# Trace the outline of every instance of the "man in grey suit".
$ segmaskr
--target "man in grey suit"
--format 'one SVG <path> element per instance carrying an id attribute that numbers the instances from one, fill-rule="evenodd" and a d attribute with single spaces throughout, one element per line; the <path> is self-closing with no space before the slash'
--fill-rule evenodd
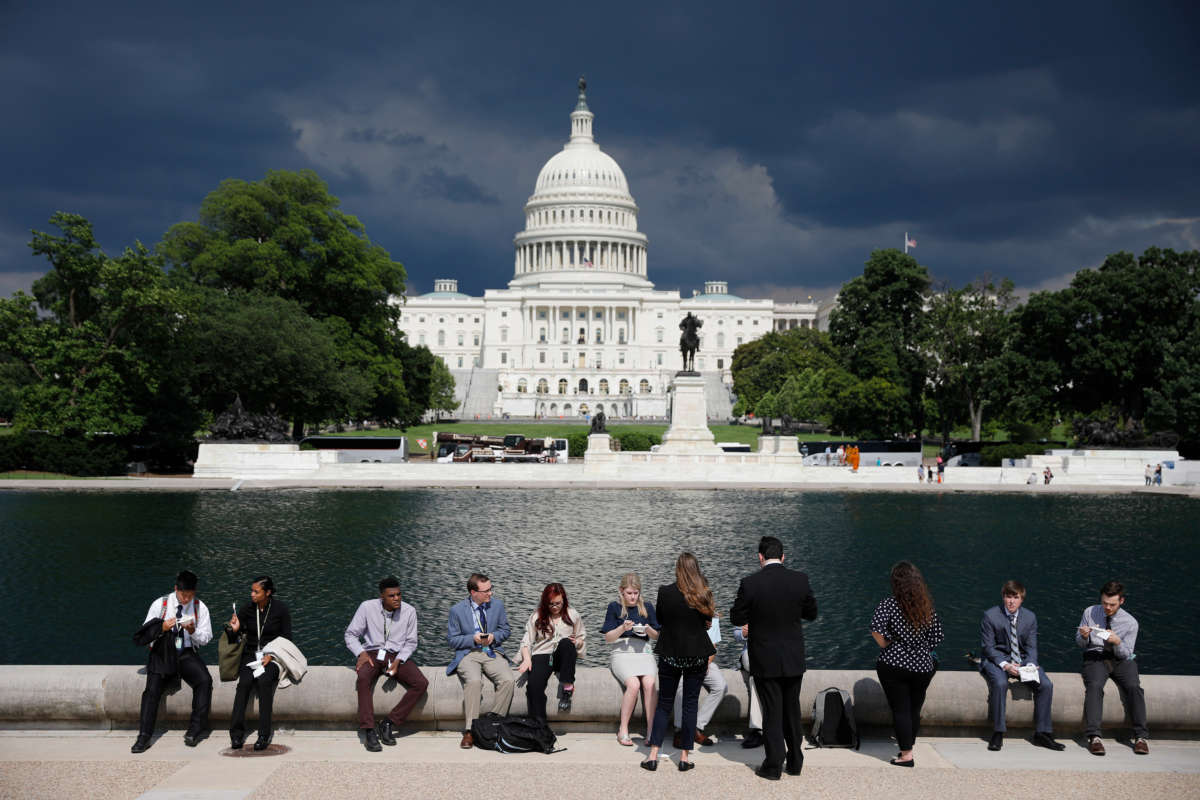
<path id="1" fill-rule="evenodd" d="M 1002 604 L 986 610 L 981 623 L 981 644 L 982 654 L 980 670 L 988 685 L 988 714 L 994 730 L 988 745 L 990 752 L 1002 749 L 1006 723 L 1006 704 L 1010 678 L 1019 678 L 1019 668 L 1024 665 L 1037 665 L 1038 682 L 1027 682 L 1034 696 L 1035 732 L 1032 741 L 1035 745 L 1058 751 L 1065 747 L 1053 738 L 1051 711 L 1054 686 L 1038 662 L 1037 621 L 1033 611 L 1021 608 L 1026 594 L 1025 586 L 1014 580 L 1009 580 L 1002 586 Z"/>

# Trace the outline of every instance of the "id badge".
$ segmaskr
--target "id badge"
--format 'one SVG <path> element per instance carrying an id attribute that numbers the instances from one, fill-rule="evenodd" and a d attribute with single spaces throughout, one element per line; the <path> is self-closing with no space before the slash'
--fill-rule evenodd
<path id="1" fill-rule="evenodd" d="M 381 662 L 386 662 L 386 649 L 380 648 L 377 652 L 377 660 Z"/>
<path id="2" fill-rule="evenodd" d="M 175 636 L 175 648 L 177 651 L 181 651 L 183 647 L 183 636 Z"/>

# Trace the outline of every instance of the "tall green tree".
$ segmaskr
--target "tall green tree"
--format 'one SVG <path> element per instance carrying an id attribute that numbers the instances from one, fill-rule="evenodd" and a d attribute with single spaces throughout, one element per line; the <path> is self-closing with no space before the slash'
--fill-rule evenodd
<path id="1" fill-rule="evenodd" d="M 55 434 L 92 435 L 101 433 L 125 436 L 140 433 L 146 425 L 146 411 L 158 392 L 163 343 L 169 340 L 179 309 L 178 296 L 166 283 L 159 259 L 138 243 L 113 259 L 100 250 L 89 222 L 80 215 L 58 212 L 49 220 L 63 235 L 35 231 L 30 246 L 34 253 L 46 257 L 52 266 L 45 276 L 34 283 L 32 297 L 21 292 L 0 301 L 0 341 L 7 356 L 25 366 L 34 379 L 19 389 L 19 404 L 14 422 L 18 428 L 46 430 Z"/>
<path id="2" fill-rule="evenodd" d="M 895 249 L 874 250 L 865 264 L 863 274 L 844 284 L 839 294 L 837 307 L 830 314 L 829 337 L 840 354 L 840 363 L 860 380 L 883 379 L 902 392 L 904 412 L 901 419 L 892 421 L 894 430 L 921 430 L 924 426 L 924 406 L 922 398 L 928 367 L 922 345 L 926 341 L 924 305 L 930 286 L 929 272 L 913 257 Z"/>
<path id="3" fill-rule="evenodd" d="M 226 180 L 203 200 L 197 222 L 182 222 L 170 228 L 157 248 L 171 268 L 172 280 L 182 284 L 277 296 L 296 303 L 317 321 L 330 320 L 338 347 L 337 372 L 344 366 L 360 371 L 371 379 L 374 393 L 365 411 L 376 419 L 404 425 L 412 423 L 411 394 L 428 393 L 419 386 L 406 386 L 402 363 L 412 356 L 397 327 L 398 311 L 389 298 L 403 293 L 406 276 L 403 267 L 369 239 L 361 221 L 339 209 L 340 202 L 313 171 L 271 171 L 259 182 Z M 295 411 L 293 433 L 301 436 L 307 415 L 318 411 Z"/>
<path id="4" fill-rule="evenodd" d="M 455 381 L 451 372 L 444 362 L 439 358 L 435 358 L 431 368 L 429 409 L 434 411 L 439 420 L 442 413 L 452 413 L 458 408 L 459 402 L 455 397 Z"/>
<path id="5" fill-rule="evenodd" d="M 952 411 L 959 410 L 970 425 L 974 442 L 980 439 L 985 406 L 1003 406 L 1010 393 L 1004 356 L 1011 346 L 1012 328 L 1010 310 L 1014 304 L 1012 282 L 1006 279 L 998 286 L 988 281 L 977 281 L 961 289 L 947 288 L 932 295 L 928 301 L 925 349 L 929 356 L 929 389 L 936 401 L 943 425 L 943 436 L 948 439 L 950 425 L 958 421 Z"/>
<path id="6" fill-rule="evenodd" d="M 821 370 L 834 365 L 836 353 L 826 333 L 813 329 L 798 328 L 782 332 L 769 332 L 760 338 L 737 347 L 732 357 L 731 370 L 734 382 L 733 390 L 744 409 L 753 409 L 761 397 L 768 392 L 778 392 L 790 376 L 798 374 L 806 369 Z"/>

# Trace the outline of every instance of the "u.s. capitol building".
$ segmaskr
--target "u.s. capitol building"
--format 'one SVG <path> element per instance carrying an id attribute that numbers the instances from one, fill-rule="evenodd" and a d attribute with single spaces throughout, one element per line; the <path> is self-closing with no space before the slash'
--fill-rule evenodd
<path id="1" fill-rule="evenodd" d="M 602 411 L 612 419 L 666 417 L 670 379 L 681 367 L 679 322 L 689 311 L 703 321 L 696 368 L 705 378 L 709 418 L 722 420 L 730 414 L 731 357 L 735 348 L 772 330 L 816 326 L 818 307 L 813 302 L 782 304 L 769 299 L 748 300 L 729 293 L 725 281 L 709 280 L 691 297 L 656 289 L 648 277 L 648 238 L 638 227 L 638 210 L 621 167 L 595 143 L 592 119 L 581 80 L 568 143 L 543 166 L 525 208 L 525 229 L 515 236 L 514 276 L 506 289 L 487 289 L 480 298 L 458 292 L 456 278 L 437 279 L 431 293 L 407 298 L 401 312 L 400 327 L 412 345 L 425 345 L 448 365 L 456 381 L 460 418 L 517 417 L 570 418 Z"/>

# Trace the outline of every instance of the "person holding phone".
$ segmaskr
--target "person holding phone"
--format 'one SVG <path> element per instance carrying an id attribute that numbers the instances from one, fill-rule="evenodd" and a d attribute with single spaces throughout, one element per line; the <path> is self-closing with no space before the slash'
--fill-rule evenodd
<path id="1" fill-rule="evenodd" d="M 641 692 L 646 722 L 646 737 L 650 736 L 653 711 L 657 702 L 656 679 L 658 667 L 649 643 L 658 639 L 661 627 L 658 622 L 654 605 L 643 598 L 640 577 L 635 571 L 624 574 L 619 583 L 618 600 L 609 603 L 601 630 L 606 642 L 613 645 L 610 668 L 614 676 L 624 689 L 621 706 L 617 741 L 624 746 L 634 745 L 628 734 L 629 722 Z"/>
<path id="2" fill-rule="evenodd" d="M 578 612 L 571 610 L 565 588 L 561 583 L 549 583 L 543 590 L 537 609 L 529 617 L 520 646 L 520 659 L 517 674 L 529 673 L 526 689 L 528 716 L 543 721 L 547 720 L 545 692 L 551 672 L 557 673 L 561 690 L 561 698 L 558 705 L 560 711 L 570 711 L 574 689 L 576 659 L 585 654 L 586 634 L 582 620 Z"/>
<path id="3" fill-rule="evenodd" d="M 506 655 L 500 647 L 512 635 L 503 601 L 494 596 L 494 587 L 488 575 L 474 572 L 467 581 L 468 597 L 450 608 L 446 641 L 456 652 L 446 669 L 446 675 L 457 674 L 464 688 L 464 733 L 460 743 L 461 749 L 470 749 L 475 744 L 470 726 L 480 714 L 482 699 L 482 679 L 485 675 L 495 688 L 494 701 L 490 713 L 507 715 L 515 686 L 515 680 Z"/>
<path id="4" fill-rule="evenodd" d="M 243 605 L 230 619 L 226 633 L 231 643 L 236 643 L 238 638 L 245 638 L 244 662 L 239 672 L 229 729 L 232 749 L 242 749 L 245 737 L 245 712 L 251 691 L 257 691 L 259 704 L 258 736 L 253 749 L 260 752 L 269 746 L 273 734 L 271 721 L 274 695 L 280 676 L 280 668 L 271 655 L 263 652 L 264 647 L 276 638 L 290 639 L 292 635 L 292 623 L 289 609 L 282 601 L 275 598 L 275 585 L 270 577 L 265 575 L 253 579 L 251 586 L 251 601 Z"/>

